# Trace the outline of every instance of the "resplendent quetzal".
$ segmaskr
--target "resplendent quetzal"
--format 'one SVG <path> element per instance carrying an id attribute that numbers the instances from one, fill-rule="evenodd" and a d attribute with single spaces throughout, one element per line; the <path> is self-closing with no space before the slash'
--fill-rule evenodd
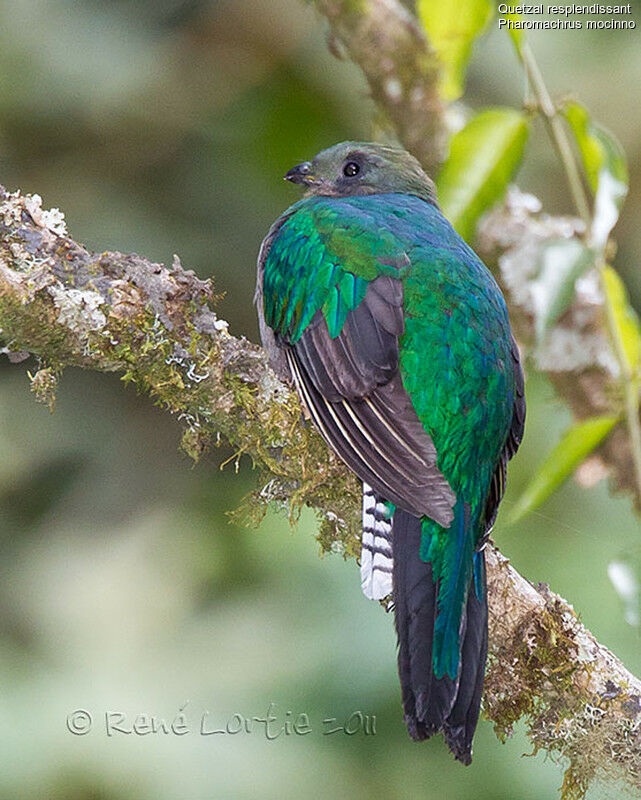
<path id="1" fill-rule="evenodd" d="M 487 647 L 487 605 L 483 548 L 504 491 L 507 462 L 521 442 L 525 415 L 523 376 L 502 293 L 489 271 L 443 216 L 436 201 L 434 186 L 415 158 L 400 148 L 346 141 L 291 169 L 284 178 L 307 187 L 306 194 L 273 224 L 262 245 L 258 260 L 257 302 L 262 339 L 277 374 L 292 381 L 324 439 L 363 482 L 362 589 L 369 599 L 393 598 L 399 649 L 398 662 L 405 721 L 411 738 L 422 740 L 441 730 L 456 759 L 471 762 L 472 740 L 479 714 Z"/>

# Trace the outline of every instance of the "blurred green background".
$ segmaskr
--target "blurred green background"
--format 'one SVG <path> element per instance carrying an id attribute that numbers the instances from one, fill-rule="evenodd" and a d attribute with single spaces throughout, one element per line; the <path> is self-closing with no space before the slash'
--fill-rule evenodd
<path id="1" fill-rule="evenodd" d="M 454 764 L 440 738 L 419 745 L 408 740 L 401 718 L 392 619 L 362 597 L 356 566 L 335 556 L 319 559 L 311 513 L 291 532 L 284 517 L 272 513 L 258 531 L 229 525 L 226 515 L 254 483 L 250 465 L 219 470 L 226 451 L 216 451 L 194 468 L 178 450 L 179 429 L 174 421 L 113 377 L 70 370 L 63 376 L 54 417 L 29 394 L 25 366 L 0 366 L 0 797 L 13 798 L 267 798 L 303 796 L 530 800 L 555 797 L 563 771 L 543 754 L 523 759 L 531 750 L 521 730 L 502 746 L 486 721 L 480 724 L 471 768 Z M 370 138 L 372 110 L 360 72 L 328 54 L 323 20 L 298 0 L 178 1 L 6 0 L 0 3 L 0 183 L 44 196 L 45 205 L 62 207 L 75 237 L 93 249 L 133 250 L 169 263 L 174 252 L 201 275 L 213 275 L 232 331 L 258 339 L 252 298 L 256 250 L 271 221 L 298 195 L 280 179 L 288 167 L 343 138 Z M 534 581 L 546 581 L 575 605 L 585 623 L 637 673 L 641 672 L 641 645 L 637 630 L 625 624 L 621 606 L 605 572 L 610 559 L 639 559 L 639 526 L 626 499 L 612 499 L 603 482 L 587 492 L 570 482 L 540 510 L 513 529 L 499 520 L 494 537 L 518 569 Z M 639 307 L 641 280 L 636 259 L 641 243 L 641 105 L 637 101 L 641 55 L 639 32 L 562 32 L 530 36 L 552 91 L 574 93 L 623 141 L 631 166 L 631 192 L 617 231 L 619 266 Z M 506 510 L 569 419 L 546 380 L 530 372 L 528 384 L 529 416 L 525 442 L 510 471 Z M 493 29 L 477 47 L 465 99 L 471 106 L 521 102 L 524 84 L 506 36 Z M 570 209 L 559 166 L 541 128 L 537 128 L 518 182 L 541 197 L 550 212 Z M 209 710 L 208 727 L 223 727 L 233 715 L 264 716 L 271 701 L 282 723 L 287 711 L 308 713 L 313 733 L 267 741 L 263 733 L 200 736 L 200 715 Z M 104 712 L 123 712 L 129 727 L 140 712 L 172 721 L 184 706 L 189 735 L 105 735 Z M 323 735 L 323 718 L 345 720 L 358 711 L 376 716 L 376 735 Z M 91 712 L 95 726 L 85 737 L 69 734 L 65 718 L 78 707 Z M 615 787 L 593 786 L 590 798 L 620 797 Z"/>

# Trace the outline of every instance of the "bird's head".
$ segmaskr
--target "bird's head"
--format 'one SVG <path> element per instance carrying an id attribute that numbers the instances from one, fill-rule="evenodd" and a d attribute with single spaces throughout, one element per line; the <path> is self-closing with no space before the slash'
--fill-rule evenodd
<path id="1" fill-rule="evenodd" d="M 307 189 L 306 195 L 322 195 L 339 197 L 388 193 L 399 193 L 416 195 L 436 204 L 436 196 L 434 184 L 421 167 L 417 159 L 401 148 L 372 143 L 347 141 L 335 145 L 317 154 L 312 160 L 296 165 L 284 176 L 285 180 L 304 185 Z"/>

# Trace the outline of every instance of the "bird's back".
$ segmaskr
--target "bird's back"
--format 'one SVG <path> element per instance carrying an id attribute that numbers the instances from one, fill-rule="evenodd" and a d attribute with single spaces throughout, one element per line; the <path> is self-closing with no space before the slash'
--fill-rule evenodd
<path id="1" fill-rule="evenodd" d="M 272 257 L 267 259 L 265 277 L 268 310 L 272 309 L 270 324 L 275 325 L 284 308 L 290 316 L 294 338 L 308 324 L 326 290 L 328 276 L 336 281 L 334 308 L 343 307 L 345 314 L 362 300 L 368 281 L 378 274 L 395 274 L 403 281 L 405 330 L 399 341 L 401 379 L 419 418 L 439 452 L 439 467 L 457 495 L 461 491 L 471 503 L 476 494 L 481 504 L 511 425 L 515 386 L 508 315 L 501 292 L 489 270 L 458 235 L 436 206 L 412 195 L 384 194 L 341 198 L 314 197 L 301 201 L 290 209 L 274 243 Z M 278 257 L 284 251 L 289 258 Z"/>
<path id="2" fill-rule="evenodd" d="M 506 306 L 496 281 L 480 259 L 458 235 L 436 207 L 410 196 L 390 195 L 383 202 L 382 224 L 390 225 L 406 248 L 412 267 L 403 279 L 404 293 L 405 331 L 399 342 L 400 369 L 404 386 L 422 423 L 432 438 L 439 454 L 438 465 L 456 494 L 471 502 L 483 499 L 506 439 L 512 419 L 515 389 L 511 334 Z M 377 195 L 360 201 L 380 202 Z"/>

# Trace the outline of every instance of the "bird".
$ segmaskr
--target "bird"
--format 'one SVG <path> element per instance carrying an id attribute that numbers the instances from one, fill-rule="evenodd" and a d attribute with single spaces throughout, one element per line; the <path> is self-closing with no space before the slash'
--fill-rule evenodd
<path id="1" fill-rule="evenodd" d="M 488 608 L 484 549 L 505 490 L 507 463 L 522 442 L 525 420 L 524 377 L 503 294 L 489 270 L 447 220 L 438 206 L 435 185 L 415 158 L 399 146 L 349 141 L 334 145 L 288 171 L 285 180 L 304 186 L 304 195 L 273 222 L 259 249 L 255 300 L 262 342 L 275 373 L 296 388 L 302 404 L 328 445 L 363 483 L 362 514 L 361 586 L 367 598 L 388 602 L 394 610 L 403 715 L 410 738 L 423 741 L 439 731 L 456 759 L 469 765 L 480 709 L 488 642 Z"/>

